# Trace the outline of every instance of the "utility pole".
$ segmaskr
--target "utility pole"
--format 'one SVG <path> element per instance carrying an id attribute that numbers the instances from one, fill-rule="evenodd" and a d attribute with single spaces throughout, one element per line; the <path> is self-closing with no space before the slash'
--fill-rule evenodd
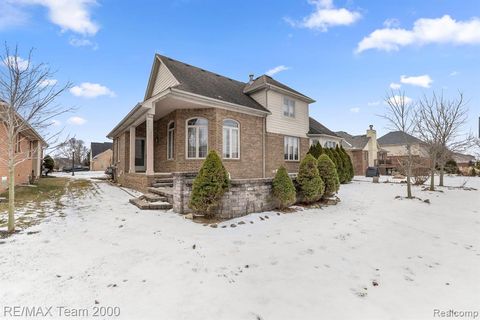
<path id="1" fill-rule="evenodd" d="M 72 176 L 75 176 L 75 172 L 74 174 L 75 168 L 75 151 L 73 151 L 72 154 Z"/>

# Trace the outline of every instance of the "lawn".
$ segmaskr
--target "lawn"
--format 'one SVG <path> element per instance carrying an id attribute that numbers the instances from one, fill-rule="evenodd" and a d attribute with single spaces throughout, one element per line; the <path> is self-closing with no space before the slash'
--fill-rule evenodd
<path id="1" fill-rule="evenodd" d="M 95 306 L 118 307 L 121 311 L 120 319 L 330 319 L 433 319 L 434 310 L 477 310 L 480 303 L 480 195 L 480 178 L 447 177 L 446 182 L 450 187 L 441 188 L 441 192 L 422 191 L 422 187 L 414 187 L 414 193 L 419 199 L 409 200 L 399 197 L 405 195 L 405 186 L 398 183 L 373 183 L 360 179 L 342 187 L 339 195 L 342 200 L 338 205 L 289 213 L 266 212 L 219 223 L 217 228 L 196 223 L 172 212 L 142 211 L 128 203 L 129 196 L 124 190 L 106 183 L 96 183 L 97 192 L 78 197 L 64 197 L 63 218 L 53 217 L 21 233 L 0 241 L 0 300 L 4 306 L 62 306 L 92 310 Z"/>
<path id="2" fill-rule="evenodd" d="M 63 207 L 62 198 L 67 194 L 71 196 L 81 196 L 92 189 L 92 182 L 89 180 L 72 180 L 65 177 L 46 177 L 39 179 L 38 184 L 27 186 L 17 186 L 15 190 L 16 218 L 16 226 L 19 230 L 27 228 L 40 222 L 46 217 L 52 214 L 57 214 L 62 215 L 62 209 Z M 0 197 L 5 197 L 7 201 L 0 204 L 0 230 L 6 227 L 7 223 L 8 197 L 8 191 L 0 194 Z"/>

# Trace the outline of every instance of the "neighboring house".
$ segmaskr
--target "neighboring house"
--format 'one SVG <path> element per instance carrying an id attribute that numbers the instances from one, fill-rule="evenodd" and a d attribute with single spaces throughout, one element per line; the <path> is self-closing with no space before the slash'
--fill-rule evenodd
<path id="1" fill-rule="evenodd" d="M 64 157 L 55 157 L 54 160 L 54 170 L 59 171 L 63 171 L 64 168 L 71 168 L 72 166 L 72 159 L 71 159 Z"/>
<path id="2" fill-rule="evenodd" d="M 97 143 L 99 142 L 92 142 L 90 150 L 90 171 L 104 171 L 112 164 L 113 150 L 113 143 L 109 142 Z"/>
<path id="3" fill-rule="evenodd" d="M 430 167 L 430 161 L 427 147 L 425 143 L 419 139 L 411 135 L 398 131 L 392 131 L 379 138 L 378 143 L 382 149 L 386 150 L 388 154 L 387 158 L 388 164 L 389 172 L 400 169 L 402 161 L 405 161 L 408 155 L 407 144 L 410 144 L 411 148 L 411 152 L 414 158 L 414 165 L 418 167 Z"/>
<path id="4" fill-rule="evenodd" d="M 368 167 L 379 166 L 380 162 L 383 163 L 386 156 L 386 150 L 381 149 L 377 141 L 377 137 L 376 130 L 374 130 L 373 125 L 370 125 L 365 135 L 351 135 L 343 131 L 337 132 L 335 133 L 343 139 L 342 144 L 345 149 L 350 156 L 352 160 L 355 175 L 365 175 L 366 170 Z"/>
<path id="5" fill-rule="evenodd" d="M 314 100 L 266 75 L 254 79 L 253 74 L 247 83 L 234 80 L 158 54 L 154 58 L 144 101 L 136 105 L 107 136 L 113 140 L 113 162 L 116 167 L 116 175 L 121 183 L 143 189 L 157 176 L 163 173 L 198 171 L 209 150 L 216 150 L 221 157 L 226 168 L 232 178 L 253 178 L 272 177 L 280 166 L 285 166 L 289 172 L 297 172 L 301 160 L 309 149 L 309 135 L 310 129 L 309 106 Z"/>
<path id="6" fill-rule="evenodd" d="M 15 148 L 15 154 L 18 161 L 22 161 L 15 166 L 15 184 L 26 184 L 37 179 L 41 175 L 43 156 L 43 149 L 48 146 L 44 139 L 31 127 L 27 125 L 27 129 L 19 134 Z M 6 162 L 8 159 L 8 146 L 7 142 L 4 138 L 6 135 L 6 128 L 0 119 L 0 193 L 6 190 L 8 186 L 8 167 Z"/>
<path id="7" fill-rule="evenodd" d="M 308 134 L 310 138 L 310 145 L 318 143 L 325 148 L 334 148 L 341 145 L 343 139 L 338 135 L 314 119 L 310 117 L 309 120 L 309 126 L 310 128 Z"/>
<path id="8" fill-rule="evenodd" d="M 467 154 L 463 154 L 457 152 L 452 154 L 452 159 L 456 161 L 457 165 L 462 172 L 468 173 L 468 169 L 476 163 L 476 157 L 472 155 Z"/>

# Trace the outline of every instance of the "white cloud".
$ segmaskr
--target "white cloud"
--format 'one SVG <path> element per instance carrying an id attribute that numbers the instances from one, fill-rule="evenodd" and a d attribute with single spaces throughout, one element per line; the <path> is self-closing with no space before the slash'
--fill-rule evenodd
<path id="1" fill-rule="evenodd" d="M 61 125 L 61 121 L 57 120 L 52 120 L 51 125 L 56 126 L 60 126 Z"/>
<path id="2" fill-rule="evenodd" d="M 390 101 L 394 103 L 400 104 L 402 101 L 402 96 L 397 95 L 393 95 L 395 96 L 390 97 L 389 100 Z M 407 105 L 411 104 L 413 101 L 413 99 L 407 96 L 405 96 L 404 95 L 403 100 L 406 106 Z"/>
<path id="3" fill-rule="evenodd" d="M 410 84 L 408 85 L 418 86 L 426 88 L 430 87 L 433 81 L 429 75 L 413 76 L 408 77 L 404 75 L 402 75 L 400 79 L 400 82 L 404 84 Z"/>
<path id="4" fill-rule="evenodd" d="M 28 60 L 26 60 L 18 56 L 7 56 L 3 61 L 4 65 L 6 66 L 10 66 L 14 67 L 17 63 L 19 71 L 23 71 L 27 69 L 29 65 L 29 64 Z"/>
<path id="5" fill-rule="evenodd" d="M 386 19 L 383 24 L 386 28 L 399 27 L 400 23 L 400 21 L 398 19 L 394 18 L 388 18 L 390 19 Z"/>
<path id="6" fill-rule="evenodd" d="M 73 37 L 69 40 L 69 44 L 75 47 L 91 47 L 95 50 L 99 48 L 98 47 L 97 43 L 85 38 L 79 38 Z"/>
<path id="7" fill-rule="evenodd" d="M 370 106 L 377 106 L 381 104 L 381 102 L 379 101 L 370 101 L 372 102 L 368 102 L 367 105 Z"/>
<path id="8" fill-rule="evenodd" d="M 70 89 L 70 93 L 78 97 L 93 98 L 106 95 L 107 96 L 114 97 L 115 93 L 105 86 L 95 83 L 85 82 L 78 85 L 80 86 L 75 86 Z"/>
<path id="9" fill-rule="evenodd" d="M 70 117 L 67 121 L 67 123 L 74 125 L 82 125 L 86 123 L 87 121 L 83 118 L 76 116 L 72 117 Z"/>
<path id="10" fill-rule="evenodd" d="M 391 89 L 396 90 L 400 89 L 401 88 L 401 84 L 395 83 L 391 83 L 389 86 Z"/>
<path id="11" fill-rule="evenodd" d="M 272 76 L 280 72 L 285 71 L 290 69 L 290 67 L 286 67 L 285 65 L 280 65 L 271 69 L 266 72 L 266 75 L 271 76 Z"/>
<path id="12" fill-rule="evenodd" d="M 84 35 L 94 35 L 98 32 L 99 28 L 98 24 L 93 21 L 90 16 L 90 10 L 92 6 L 97 4 L 96 0 L 16 0 L 15 3 L 26 5 L 39 5 L 47 8 L 50 21 L 55 24 L 61 27 L 62 31 L 70 31 Z"/>
<path id="13" fill-rule="evenodd" d="M 355 11 L 351 11 L 345 8 L 335 8 L 332 0 L 308 0 L 310 4 L 315 6 L 315 11 L 308 16 L 304 17 L 302 21 L 295 21 L 289 18 L 284 19 L 291 25 L 301 27 L 318 30 L 325 32 L 331 27 L 338 26 L 345 26 L 353 24 L 361 18 L 361 14 Z"/>
<path id="14" fill-rule="evenodd" d="M 453 19 L 448 15 L 444 15 L 443 17 L 434 19 L 424 18 L 416 20 L 411 30 L 389 27 L 375 30 L 371 34 L 360 41 L 356 49 L 356 53 L 360 53 L 366 50 L 373 49 L 388 51 L 398 51 L 400 47 L 412 45 L 441 44 L 468 45 L 466 44 L 480 44 L 480 18 L 473 18 L 467 21 L 457 21 Z"/>
<path id="15" fill-rule="evenodd" d="M 454 76 L 456 76 L 460 73 L 456 71 L 452 71 L 449 75 L 453 77 Z"/>
<path id="16" fill-rule="evenodd" d="M 27 15 L 18 7 L 8 1 L 0 1 L 0 30 L 25 24 L 28 19 Z"/>
<path id="17" fill-rule="evenodd" d="M 359 113 L 360 112 L 360 108 L 358 107 L 353 107 L 355 108 L 350 108 L 350 112 L 355 113 Z"/>
<path id="18" fill-rule="evenodd" d="M 58 81 L 55 79 L 47 79 L 45 80 L 44 80 L 40 83 L 40 87 L 54 86 Z"/>

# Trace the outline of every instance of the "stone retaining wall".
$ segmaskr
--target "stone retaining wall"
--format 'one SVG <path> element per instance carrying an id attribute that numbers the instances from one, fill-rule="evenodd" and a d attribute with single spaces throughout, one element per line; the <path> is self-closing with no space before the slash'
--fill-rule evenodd
<path id="1" fill-rule="evenodd" d="M 251 213 L 271 210 L 275 208 L 274 202 L 272 198 L 272 178 L 260 178 L 258 179 L 232 179 L 230 189 L 224 195 L 219 206 L 217 213 L 217 217 L 222 218 L 233 218 L 243 216 Z M 197 173 L 173 173 L 173 191 L 174 195 L 173 202 L 173 211 L 183 214 L 191 212 L 188 206 L 192 190 L 192 182 Z"/>

